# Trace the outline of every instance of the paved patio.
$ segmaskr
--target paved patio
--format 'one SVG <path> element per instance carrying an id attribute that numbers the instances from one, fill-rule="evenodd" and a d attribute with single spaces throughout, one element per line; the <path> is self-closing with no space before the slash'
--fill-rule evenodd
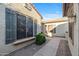
<path id="1" fill-rule="evenodd" d="M 57 51 L 56 55 L 59 56 L 71 56 L 71 53 L 68 45 L 68 41 L 64 40 L 60 40 L 60 41 Z"/>
<path id="2" fill-rule="evenodd" d="M 53 39 L 49 41 L 48 44 L 47 44 L 41 49 L 36 53 L 35 52 L 34 56 L 71 56 L 71 53 L 66 39 L 65 38 L 55 37 L 53 38 L 51 38 Z"/>
<path id="3" fill-rule="evenodd" d="M 37 45 L 34 43 L 21 49 L 15 51 L 7 55 L 8 56 L 32 56 L 39 50 L 48 43 L 49 39 L 45 42 L 45 43 L 41 45 Z"/>
<path id="4" fill-rule="evenodd" d="M 67 40 L 64 38 L 56 37 L 52 37 L 54 38 L 46 38 L 50 40 L 44 44 L 40 46 L 39 46 L 35 44 L 33 44 L 27 47 L 25 47 L 19 50 L 9 54 L 11 56 L 71 56 L 71 53 L 68 46 Z"/>
<path id="5" fill-rule="evenodd" d="M 34 44 L 27 46 L 23 48 L 13 52 L 7 55 L 8 56 L 31 56 L 35 54 L 38 50 L 42 48 L 45 44 L 41 46 L 35 45 L 37 44 Z"/>

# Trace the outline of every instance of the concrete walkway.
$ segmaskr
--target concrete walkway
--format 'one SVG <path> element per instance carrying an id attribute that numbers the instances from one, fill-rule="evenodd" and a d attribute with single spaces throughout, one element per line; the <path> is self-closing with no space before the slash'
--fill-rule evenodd
<path id="1" fill-rule="evenodd" d="M 48 43 L 48 41 L 47 39 L 45 43 L 41 45 L 37 45 L 34 43 L 28 46 L 26 46 L 22 48 L 11 53 L 5 56 L 32 56 L 43 47 Z"/>
<path id="2" fill-rule="evenodd" d="M 49 44 L 47 44 L 36 53 L 35 52 L 34 56 L 55 56 L 57 52 L 58 47 L 60 42 L 60 40 L 65 40 L 65 38 L 55 37 L 54 38 L 50 38 L 51 40 L 47 43 Z"/>
<path id="3" fill-rule="evenodd" d="M 9 56 L 70 56 L 71 55 L 68 45 L 67 40 L 64 38 L 56 37 L 52 37 L 54 38 L 48 38 L 47 37 L 48 41 L 42 45 L 39 46 L 35 44 L 29 45 L 31 46 L 26 47 L 14 52 L 9 54 Z"/>

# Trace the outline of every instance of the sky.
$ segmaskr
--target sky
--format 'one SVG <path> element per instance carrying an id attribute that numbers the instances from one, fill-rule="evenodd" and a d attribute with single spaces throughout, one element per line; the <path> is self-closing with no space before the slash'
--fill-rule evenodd
<path id="1" fill-rule="evenodd" d="M 47 19 L 56 18 L 61 18 L 62 16 L 62 3 L 33 3 L 38 12 L 43 16 L 43 18 L 47 20 Z"/>

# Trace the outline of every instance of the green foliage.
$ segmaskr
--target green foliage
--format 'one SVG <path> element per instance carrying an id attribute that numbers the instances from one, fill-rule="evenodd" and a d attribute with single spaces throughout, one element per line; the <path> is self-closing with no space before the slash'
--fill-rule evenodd
<path id="1" fill-rule="evenodd" d="M 46 39 L 43 33 L 42 32 L 36 35 L 36 43 L 37 45 L 41 45 L 41 44 L 45 43 Z"/>

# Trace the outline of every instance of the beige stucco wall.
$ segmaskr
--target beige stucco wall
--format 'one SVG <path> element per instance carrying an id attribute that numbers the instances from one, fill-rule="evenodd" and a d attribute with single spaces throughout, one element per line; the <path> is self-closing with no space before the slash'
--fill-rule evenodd
<path id="1" fill-rule="evenodd" d="M 77 3 L 74 3 L 74 8 L 72 8 L 72 7 L 68 10 L 71 11 L 73 9 L 74 11 L 73 11 L 73 15 L 76 15 L 76 18 L 74 19 L 74 18 L 70 18 L 68 20 L 71 20 L 74 19 L 75 21 L 74 21 L 74 31 L 73 32 L 74 32 L 73 38 L 74 37 L 74 45 L 72 44 L 72 40 L 69 38 L 69 32 L 66 34 L 66 39 L 68 39 L 69 48 L 70 48 L 70 50 L 73 56 L 78 56 L 79 55 L 79 37 L 78 36 L 79 35 L 79 27 L 78 26 L 79 26 L 79 5 Z M 67 14 L 71 14 L 72 12 L 67 12 L 65 11 Z M 76 21 L 76 22 L 75 22 Z"/>
<path id="2" fill-rule="evenodd" d="M 11 4 L 5 4 L 6 6 L 7 7 L 19 12 L 24 14 L 24 15 L 32 17 L 33 21 L 35 18 L 37 21 L 38 26 L 37 27 L 37 31 L 38 33 L 41 32 L 41 28 L 40 30 L 41 24 L 41 20 L 42 20 L 40 16 L 38 14 L 32 6 L 32 10 L 30 11 L 26 8 L 24 7 L 24 3 L 13 3 Z"/>
<path id="3" fill-rule="evenodd" d="M 16 50 L 21 48 L 25 46 L 28 46 L 26 45 L 30 43 L 31 42 L 20 44 L 22 45 L 15 46 L 12 44 L 7 44 L 6 46 L 5 41 L 5 9 L 6 7 L 11 9 L 15 11 L 17 11 L 25 15 L 26 16 L 30 16 L 31 18 L 32 16 L 33 22 L 36 18 L 38 26 L 37 28 L 37 32 L 41 32 L 41 21 L 42 19 L 41 18 L 36 11 L 32 8 L 32 11 L 30 11 L 26 8 L 24 8 L 23 4 L 17 3 L 19 4 L 0 4 L 0 55 L 4 55 Z M 33 27 L 33 29 L 34 29 L 34 28 Z"/>
<path id="4" fill-rule="evenodd" d="M 78 33 L 77 31 L 78 35 L 77 33 L 78 45 L 78 57 L 79 55 L 79 3 L 78 5 L 78 9 L 77 18 L 78 16 L 77 21 L 77 26 L 78 30 L 77 28 Z"/>
<path id="5" fill-rule="evenodd" d="M 5 11 L 4 13 L 5 9 L 1 4 L 0 7 L 0 14 L 1 12 L 0 17 L 0 54 L 3 49 L 2 46 L 4 45 L 5 41 L 4 42 L 5 36 Z"/>
<path id="6" fill-rule="evenodd" d="M 76 21 L 74 25 L 75 26 L 74 29 L 74 55 L 78 55 L 79 57 L 79 4 L 77 3 L 75 3 L 74 6 L 74 11 L 76 15 Z"/>

